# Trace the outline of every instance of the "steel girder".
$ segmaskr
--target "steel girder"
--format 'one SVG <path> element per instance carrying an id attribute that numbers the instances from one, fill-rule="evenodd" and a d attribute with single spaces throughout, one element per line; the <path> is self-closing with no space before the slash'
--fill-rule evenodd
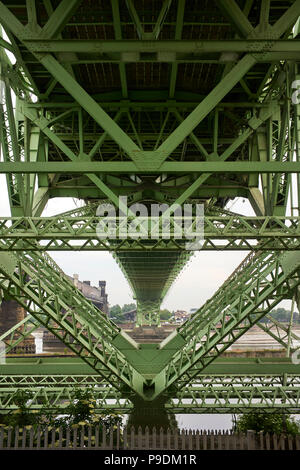
<path id="1" fill-rule="evenodd" d="M 46 255 L 31 255 L 24 253 L 17 255 L 5 253 L 1 254 L 0 269 L 1 273 L 0 280 L 1 288 L 18 301 L 40 324 L 44 326 L 93 367 L 118 389 L 124 385 L 138 389 L 142 387 L 144 380 L 128 362 L 122 352 L 114 345 L 114 341 L 121 341 L 129 349 L 137 348 L 134 342 L 114 324 L 108 320 L 106 316 L 84 297 L 67 278 L 51 258 Z"/>
<path id="2" fill-rule="evenodd" d="M 193 379 L 190 384 L 183 386 L 180 391 L 175 389 L 170 389 L 165 393 L 166 407 L 169 413 L 242 413 L 251 411 L 264 412 L 296 413 L 299 406 L 300 391 L 299 386 L 299 365 L 294 364 L 287 358 L 262 358 L 258 360 L 254 358 L 221 358 L 208 366 L 206 370 Z M 23 358 L 8 358 L 6 363 L 3 367 L 3 374 L 0 378 L 0 408 L 2 412 L 12 411 L 18 408 L 14 402 L 14 396 L 21 391 L 30 393 L 29 409 L 50 411 L 55 413 L 62 412 L 69 402 L 73 400 L 76 390 L 91 391 L 96 400 L 94 412 L 99 413 L 115 411 L 125 415 L 133 410 L 130 393 L 122 392 L 108 385 L 106 380 L 102 378 L 89 366 L 75 357 L 53 357 Z M 64 375 L 60 372 L 72 371 L 72 375 Z M 16 371 L 21 368 L 22 373 L 16 375 Z"/>
<path id="3" fill-rule="evenodd" d="M 201 21 L 208 22 L 204 12 L 211 7 L 223 25 L 223 37 L 213 45 L 210 41 L 196 44 L 198 55 L 190 62 L 194 42 L 178 41 L 187 25 L 185 1 L 178 1 L 177 9 L 165 1 L 162 9 L 151 11 L 152 31 L 147 34 L 139 18 L 140 12 L 130 8 L 131 22 L 141 40 L 127 44 L 121 40 L 124 14 L 117 2 L 112 2 L 111 13 L 103 13 L 104 22 L 112 22 L 114 37 L 106 30 L 108 42 L 101 40 L 101 46 L 111 48 L 117 56 L 98 57 L 102 52 L 99 41 L 89 36 L 89 49 L 83 59 L 79 52 L 88 46 L 71 24 L 91 14 L 86 2 L 62 0 L 55 11 L 47 5 L 43 11 L 40 4 L 19 0 L 16 8 L 8 2 L 0 2 L 1 23 L 6 27 L 11 44 L 1 40 L 1 46 L 14 52 L 17 59 L 15 70 L 6 63 L 7 87 L 11 86 L 18 96 L 18 134 L 10 124 L 2 108 L 1 139 L 6 161 L 0 163 L 0 171 L 8 173 L 9 184 L 20 181 L 17 190 L 9 190 L 11 206 L 26 187 L 26 197 L 17 215 L 40 215 L 48 197 L 54 194 L 105 199 L 116 203 L 122 187 L 125 194 L 135 191 L 133 201 L 153 200 L 157 202 L 181 203 L 195 199 L 207 200 L 214 194 L 219 205 L 224 205 L 224 198 L 246 192 L 258 215 L 284 216 L 291 181 L 287 173 L 299 172 L 298 158 L 293 162 L 292 149 L 298 142 L 298 109 L 290 106 L 290 81 L 297 76 L 288 64 L 282 64 L 282 50 L 287 60 L 297 58 L 297 40 L 286 38 L 300 13 L 300 2 L 282 2 L 282 9 L 271 8 L 268 12 L 255 2 L 241 10 L 235 1 L 201 5 Z M 259 262 L 248 269 L 238 285 L 246 288 L 244 295 L 237 296 L 234 290 L 236 278 L 201 309 L 205 319 L 202 323 L 198 313 L 190 323 L 193 334 L 184 329 L 161 345 L 160 359 L 151 352 L 146 363 L 138 366 L 139 355 L 136 345 L 116 331 L 114 326 L 93 310 L 55 274 L 49 260 L 27 252 L 9 256 L 1 253 L 2 267 L 1 286 L 117 388 L 117 376 L 130 389 L 143 395 L 144 377 L 134 366 L 149 373 L 149 365 L 154 363 L 157 376 L 149 386 L 155 385 L 154 395 L 161 393 L 175 381 L 185 384 L 214 358 L 283 298 L 292 296 L 298 283 L 297 252 L 293 253 L 295 264 L 278 252 L 258 256 Z M 228 229 L 236 231 L 225 247 L 254 247 L 248 240 L 264 239 L 260 249 L 297 249 L 297 226 L 277 219 L 265 223 L 241 220 L 207 221 L 212 235 L 205 241 L 206 247 L 221 248 L 214 238 L 221 240 Z M 155 253 L 141 256 L 147 264 L 143 272 L 129 250 L 145 247 L 136 240 L 119 258 L 138 294 L 138 305 L 158 308 L 159 302 L 179 267 L 181 257 L 189 258 L 178 245 L 170 264 L 169 247 L 165 247 L 162 279 L 153 299 L 153 289 L 144 297 L 143 280 L 139 285 L 137 277 L 149 280 L 147 276 L 156 266 Z M 34 231 L 33 243 L 24 236 L 23 248 L 31 251 L 41 239 L 33 220 L 19 220 L 23 231 Z M 183 67 L 197 67 L 197 61 L 208 69 L 190 73 L 192 87 L 179 97 L 187 82 Z M 175 42 L 164 43 L 166 22 L 174 25 L 174 19 L 181 19 L 173 30 Z M 143 80 L 137 71 L 144 66 L 145 85 L 138 96 L 132 70 Z M 46 274 L 57 279 L 57 286 L 66 288 L 59 292 L 39 277 Z M 274 247 L 274 231 L 264 238 L 265 229 L 273 228 L 280 224 L 278 247 Z M 20 239 L 4 240 L 7 249 L 20 248 Z M 166 67 L 171 67 L 168 85 L 148 77 L 167 76 Z M 109 87 L 100 90 L 95 84 L 106 82 L 107 64 L 110 69 Z M 35 151 L 30 129 L 42 136 Z M 262 175 L 263 203 L 258 192 L 258 175 Z M 222 107 L 222 101 L 228 94 L 234 107 Z M 34 91 L 39 100 L 35 106 L 31 102 L 29 91 Z M 107 102 L 115 100 L 111 108 L 101 106 L 104 94 Z M 182 99 L 196 101 L 195 106 L 183 105 Z M 69 297 L 71 290 L 78 302 L 75 307 Z M 86 246 L 94 249 L 99 246 L 88 239 Z M 93 74 L 99 77 L 98 63 L 104 71 L 98 81 Z M 120 80 L 120 86 L 114 84 L 116 70 Z M 131 107 L 130 101 L 138 102 L 142 98 L 144 103 Z M 66 247 L 70 247 L 72 239 L 68 233 Z M 150 99 L 149 88 L 158 88 Z M 232 26 L 225 23 L 220 7 Z M 148 62 L 152 68 L 151 74 L 145 72 Z M 34 195 L 36 177 L 40 188 Z M 199 74 L 199 81 L 195 84 L 192 77 Z M 204 53 L 210 54 L 205 65 Z M 13 152 L 8 148 L 11 141 L 14 146 Z M 266 390 L 265 406 L 270 396 Z M 202 41 L 204 31 L 198 31 Z M 202 352 L 198 346 L 198 341 L 202 342 Z M 242 38 L 237 42 L 235 32 Z M 103 354 L 108 349 L 109 359 Z M 46 101 L 54 103 L 47 108 Z"/>
<path id="4" fill-rule="evenodd" d="M 6 363 L 1 365 L 3 384 L 9 384 L 11 377 L 19 377 L 19 380 L 23 379 L 29 385 L 30 378 L 35 376 L 42 377 L 42 376 L 58 378 L 63 376 L 72 378 L 81 376 L 84 377 L 90 376 L 98 383 L 102 383 L 104 379 L 89 365 L 77 356 L 35 356 L 22 356 L 6 357 Z M 267 357 L 252 358 L 238 357 L 234 358 L 228 357 L 219 357 L 209 364 L 204 371 L 200 370 L 198 375 L 193 379 L 195 383 L 203 377 L 207 380 L 209 376 L 235 376 L 235 381 L 239 375 L 249 376 L 276 376 L 283 378 L 286 373 L 290 376 L 295 376 L 299 375 L 299 364 L 293 363 L 290 358 L 282 357 L 271 358 Z M 32 383 L 36 384 L 34 378 Z"/>
<path id="5" fill-rule="evenodd" d="M 233 274 L 228 279 L 212 298 L 208 301 L 175 333 L 162 342 L 160 346 L 161 350 L 178 349 L 163 370 L 153 380 L 154 395 L 166 389 L 174 383 L 178 385 L 187 383 L 225 350 L 284 298 L 291 297 L 300 282 L 299 273 L 299 262 L 296 258 L 296 251 L 293 255 L 262 252 L 254 256 L 250 254 Z"/>
<path id="6" fill-rule="evenodd" d="M 134 251 L 173 251 L 182 252 L 186 251 L 185 244 L 192 240 L 186 237 L 182 229 L 182 219 L 175 216 L 170 216 L 170 233 L 169 240 L 165 238 L 163 229 L 160 227 L 156 238 L 152 240 L 148 231 L 149 239 L 145 240 L 143 236 L 137 236 L 133 239 L 101 239 L 97 234 L 97 227 L 100 222 L 107 223 L 109 219 L 95 216 L 97 205 L 92 207 L 88 205 L 80 210 L 75 210 L 71 213 L 62 214 L 52 217 L 17 217 L 13 218 L 5 217 L 0 218 L 0 239 L 5 240 L 5 246 L 0 246 L 0 250 L 27 251 L 109 251 L 113 252 Z M 272 250 L 300 250 L 299 240 L 300 236 L 297 216 L 249 216 L 219 211 L 212 216 L 208 210 L 204 217 L 203 228 L 204 239 L 197 249 L 206 251 L 219 250 L 247 250 L 251 251 Z M 119 216 L 116 220 L 116 229 L 117 237 L 125 222 Z M 195 219 L 190 224 L 195 237 L 202 235 L 195 230 L 196 223 Z M 180 226 L 183 233 L 178 236 L 178 230 Z M 127 225 L 131 222 L 133 218 L 128 217 Z M 143 217 L 138 218 L 143 224 Z M 22 240 L 22 244 L 18 243 Z"/>
<path id="7" fill-rule="evenodd" d="M 174 398 L 170 398 L 165 406 L 169 413 L 236 413 L 253 411 L 275 413 L 297 413 L 299 409 L 300 391 L 299 382 L 284 386 L 270 382 L 266 385 L 262 383 L 256 384 L 250 384 L 246 378 L 245 382 L 237 384 L 214 385 L 204 384 L 202 386 L 186 388 Z M 0 410 L 4 412 L 16 410 L 18 406 L 13 399 L 21 390 L 30 394 L 28 405 L 28 410 L 42 410 L 48 412 L 62 412 L 75 397 L 76 390 L 93 392 L 93 397 L 96 401 L 94 409 L 96 413 L 110 412 L 112 411 L 125 414 L 132 412 L 133 406 L 129 398 L 122 398 L 121 393 L 119 396 L 107 386 L 91 385 L 82 385 L 75 388 L 69 385 L 56 386 L 43 386 L 12 388 L 0 387 Z"/>

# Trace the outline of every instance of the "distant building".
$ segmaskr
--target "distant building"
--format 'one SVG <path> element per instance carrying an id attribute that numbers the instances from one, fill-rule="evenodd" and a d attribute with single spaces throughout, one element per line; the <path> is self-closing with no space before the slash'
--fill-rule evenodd
<path id="1" fill-rule="evenodd" d="M 182 310 L 178 310 L 174 312 L 174 319 L 176 323 L 182 323 L 187 320 L 190 316 L 190 314 L 186 311 Z"/>
<path id="2" fill-rule="evenodd" d="M 66 276 L 82 293 L 85 297 L 89 300 L 100 310 L 107 315 L 109 311 L 108 296 L 106 293 L 106 281 L 102 280 L 98 282 L 98 287 L 92 286 L 90 281 L 79 281 L 79 275 L 74 273 L 73 277 L 69 276 Z M 52 333 L 45 329 L 43 335 L 43 352 L 59 352 L 68 348 L 63 343 Z"/>
<path id="3" fill-rule="evenodd" d="M 98 287 L 91 286 L 91 281 L 79 281 L 79 275 L 74 273 L 73 277 L 67 276 L 82 293 L 86 298 L 92 301 L 95 306 L 108 315 L 109 310 L 108 305 L 108 296 L 106 293 L 106 281 L 98 281 Z"/>

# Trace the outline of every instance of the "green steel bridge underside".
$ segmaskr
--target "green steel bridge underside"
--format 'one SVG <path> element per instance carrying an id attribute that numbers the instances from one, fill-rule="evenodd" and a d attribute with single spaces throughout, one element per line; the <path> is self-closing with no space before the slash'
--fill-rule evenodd
<path id="1" fill-rule="evenodd" d="M 299 413 L 300 386 L 299 338 L 292 330 L 293 316 L 288 326 L 275 320 L 269 312 L 283 300 L 290 299 L 299 306 L 300 266 L 300 69 L 300 0 L 166 0 L 159 2 L 152 0 L 17 0 L 0 2 L 0 173 L 6 174 L 6 188 L 1 187 L 1 195 L 7 192 L 12 216 L 0 218 L 0 297 L 15 300 L 27 310 L 28 316 L 0 337 L 7 354 L 42 324 L 75 354 L 69 358 L 8 358 L 0 367 L 0 413 L 15 409 L 14 395 L 22 388 L 35 391 L 30 407 L 38 409 L 42 400 L 51 411 L 61 410 L 77 388 L 94 390 L 98 412 L 113 410 L 142 416 L 154 410 L 170 413 L 239 412 L 256 411 Z M 248 253 L 244 261 L 202 307 L 160 344 L 138 344 L 80 293 L 49 255 L 50 251 L 110 251 L 127 279 L 137 303 L 137 325 L 160 325 L 159 308 L 171 285 L 196 250 L 216 251 L 243 250 Z M 286 348 L 287 358 L 249 360 L 224 358 L 222 354 L 255 324 Z M 70 212 L 60 213 L 48 218 L 42 214 L 50 198 L 78 198 L 83 206 Z M 254 216 L 232 213 L 226 204 L 239 196 L 250 201 Z M 158 217 L 147 218 L 142 208 L 151 213 L 152 206 L 159 205 Z M 112 228 L 108 237 L 99 236 L 99 225 Z M 205 265 L 199 275 L 199 287 L 205 280 Z M 197 207 L 204 211 L 200 228 Z"/>

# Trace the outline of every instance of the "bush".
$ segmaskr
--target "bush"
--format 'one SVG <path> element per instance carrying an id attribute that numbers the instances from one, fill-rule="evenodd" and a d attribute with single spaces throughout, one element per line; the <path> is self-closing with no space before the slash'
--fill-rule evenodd
<path id="1" fill-rule="evenodd" d="M 282 433 L 294 435 L 300 433 L 300 423 L 296 421 L 289 416 L 285 416 L 280 414 L 267 413 L 263 414 L 255 413 L 247 413 L 238 417 L 234 425 L 233 430 L 236 432 L 245 432 L 248 430 L 252 430 L 258 432 L 281 434 Z"/>

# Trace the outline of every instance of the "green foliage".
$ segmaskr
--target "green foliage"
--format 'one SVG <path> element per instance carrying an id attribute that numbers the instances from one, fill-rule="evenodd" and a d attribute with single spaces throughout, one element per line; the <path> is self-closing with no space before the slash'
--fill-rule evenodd
<path id="1" fill-rule="evenodd" d="M 271 311 L 270 314 L 274 319 L 280 322 L 288 323 L 290 320 L 291 315 L 291 311 L 281 307 Z M 300 323 L 300 316 L 298 312 L 294 312 L 293 315 L 293 322 L 296 323 Z M 267 323 L 270 321 L 266 318 L 264 317 L 259 321 L 263 323 Z"/>
<path id="2" fill-rule="evenodd" d="M 122 417 L 116 414 L 104 415 L 95 415 L 94 409 L 96 404 L 91 391 L 82 391 L 78 389 L 74 393 L 74 398 L 65 408 L 63 414 L 56 415 L 47 411 L 46 405 L 39 410 L 30 410 L 28 401 L 33 397 L 30 392 L 20 390 L 13 399 L 14 404 L 19 408 L 6 414 L 0 414 L 0 425 L 13 427 L 18 426 L 21 428 L 27 426 L 36 428 L 37 424 L 50 430 L 54 428 L 56 429 L 60 427 L 64 429 L 70 427 L 86 425 L 92 425 L 99 426 L 101 432 L 105 425 L 108 433 L 110 427 L 122 426 Z"/>
<path id="3" fill-rule="evenodd" d="M 234 432 L 245 432 L 248 430 L 252 430 L 258 432 L 281 434 L 282 433 L 295 435 L 300 433 L 300 423 L 295 421 L 294 419 L 289 416 L 285 416 L 280 414 L 268 413 L 264 414 L 254 413 L 246 413 L 246 414 L 239 416 L 236 421 L 234 427 Z"/>
<path id="4" fill-rule="evenodd" d="M 13 398 L 13 402 L 18 408 L 5 415 L 0 415 L 0 423 L 5 425 L 14 427 L 15 426 L 25 426 L 30 425 L 37 424 L 39 420 L 37 414 L 30 411 L 27 405 L 28 401 L 32 398 L 31 392 L 19 390 Z"/>
<path id="5" fill-rule="evenodd" d="M 171 319 L 173 315 L 169 310 L 165 309 L 161 310 L 160 311 L 160 319 L 163 320 L 167 321 Z"/>
<path id="6" fill-rule="evenodd" d="M 124 304 L 122 308 L 122 313 L 126 313 L 136 309 L 136 305 L 135 303 L 132 303 L 128 304 Z"/>
<path id="7" fill-rule="evenodd" d="M 110 310 L 109 315 L 112 320 L 118 323 L 120 323 L 124 322 L 124 314 L 128 312 L 136 309 L 136 305 L 135 303 L 132 303 L 128 304 L 124 304 L 122 308 L 118 304 L 111 307 Z"/>
<path id="8" fill-rule="evenodd" d="M 117 304 L 117 305 L 112 306 L 110 309 L 110 315 L 111 317 L 116 316 L 121 314 L 122 310 L 120 306 L 120 305 Z"/>

